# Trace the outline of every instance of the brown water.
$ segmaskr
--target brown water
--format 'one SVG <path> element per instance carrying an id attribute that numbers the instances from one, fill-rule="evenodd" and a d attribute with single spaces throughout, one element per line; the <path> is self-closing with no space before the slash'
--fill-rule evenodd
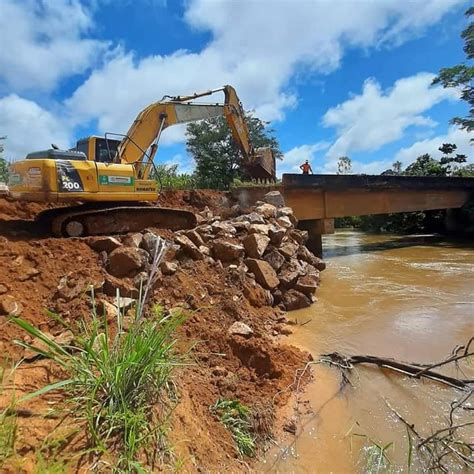
<path id="1" fill-rule="evenodd" d="M 317 358 L 319 354 L 336 351 L 348 354 L 369 354 L 416 362 L 431 362 L 445 359 L 456 345 L 465 343 L 474 333 L 474 244 L 442 241 L 434 237 L 417 237 L 376 236 L 353 232 L 341 232 L 324 238 L 324 247 L 328 268 L 323 274 L 321 287 L 317 294 L 319 302 L 308 309 L 290 313 L 290 317 L 305 325 L 297 326 L 290 342 L 308 350 Z M 262 467 L 262 471 L 311 473 L 318 472 L 367 472 L 367 449 L 372 441 L 382 445 L 394 443 L 386 450 L 391 462 L 389 472 L 408 472 L 408 441 L 405 427 L 386 406 L 385 399 L 424 435 L 445 425 L 445 418 L 450 402 L 460 396 L 459 392 L 434 382 L 410 379 L 401 375 L 361 366 L 351 378 L 354 387 L 348 386 L 338 395 L 340 374 L 335 370 L 317 364 L 313 369 L 314 380 L 307 388 L 302 397 L 309 405 L 300 404 L 301 433 L 288 443 L 270 451 Z M 424 472 L 420 461 L 415 454 L 411 467 L 411 472 Z M 474 366 L 472 362 L 463 365 L 466 378 L 474 378 Z"/>

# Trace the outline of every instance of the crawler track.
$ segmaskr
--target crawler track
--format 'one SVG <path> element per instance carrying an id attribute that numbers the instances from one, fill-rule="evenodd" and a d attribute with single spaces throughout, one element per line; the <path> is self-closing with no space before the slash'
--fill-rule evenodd
<path id="1" fill-rule="evenodd" d="M 115 205 L 108 204 L 92 205 L 88 204 L 70 207 L 52 209 L 41 212 L 36 218 L 36 222 L 40 228 L 47 230 L 57 237 L 76 237 L 90 235 L 104 235 L 140 231 L 148 227 L 166 228 L 172 231 L 196 227 L 196 217 L 194 213 L 180 209 L 167 208 L 142 205 L 127 205 L 122 203 Z"/>

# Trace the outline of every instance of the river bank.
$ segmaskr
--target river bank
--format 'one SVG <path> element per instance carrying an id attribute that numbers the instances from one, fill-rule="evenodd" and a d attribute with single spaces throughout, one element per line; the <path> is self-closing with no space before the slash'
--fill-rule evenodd
<path id="1" fill-rule="evenodd" d="M 290 317 L 305 325 L 297 325 L 289 342 L 311 352 L 316 359 L 319 354 L 336 351 L 348 354 L 370 354 L 408 361 L 431 362 L 445 359 L 456 345 L 465 343 L 474 333 L 474 248 L 472 241 L 446 240 L 436 236 L 371 235 L 349 230 L 324 237 L 325 258 L 328 264 L 323 284 L 318 292 L 318 304 L 308 309 L 293 312 Z M 451 401 L 459 395 L 456 391 L 431 382 L 414 380 L 375 368 L 360 367 L 352 378 L 353 386 L 348 386 L 339 394 L 340 374 L 335 370 L 315 365 L 313 373 L 314 380 L 300 397 L 304 408 L 295 414 L 301 424 L 296 437 L 289 436 L 286 442 L 270 452 L 260 470 L 266 472 L 360 472 L 366 470 L 367 456 L 372 442 L 389 447 L 387 451 L 393 472 L 407 472 L 408 444 L 406 428 L 387 407 L 385 399 L 424 434 L 428 434 L 444 424 Z M 471 361 L 462 365 L 465 378 L 474 378 L 474 367 Z M 411 468 L 411 472 L 423 472 L 421 461 L 415 454 Z M 468 436 L 474 436 L 471 426 Z"/>
<path id="2" fill-rule="evenodd" d="M 113 466 L 114 452 L 120 454 L 120 445 L 100 455 L 87 453 L 90 443 L 84 422 L 67 412 L 56 411 L 67 399 L 67 391 L 57 391 L 8 407 L 12 401 L 65 378 L 60 367 L 15 343 L 14 339 L 37 346 L 39 342 L 8 321 L 7 313 L 17 314 L 74 353 L 82 335 L 79 330 L 81 322 L 90 323 L 95 306 L 98 316 L 106 319 L 111 332 L 119 332 L 115 295 L 117 287 L 125 301 L 119 302 L 129 328 L 135 299 L 139 297 L 140 278 L 146 277 L 153 251 L 153 235 L 160 235 L 169 242 L 169 248 L 152 292 L 151 303 L 160 305 L 165 314 L 184 313 L 185 321 L 176 331 L 176 347 L 186 360 L 174 372 L 169 400 L 173 406 L 161 428 L 166 438 L 162 456 L 152 470 L 181 469 L 187 471 L 245 471 L 255 457 L 242 455 L 232 433 L 212 408 L 220 401 L 237 402 L 250 411 L 245 425 L 257 453 L 271 437 L 278 437 L 285 421 L 281 415 L 290 395 L 295 372 L 309 361 L 309 353 L 289 345 L 281 337 L 292 332 L 284 309 L 289 305 L 309 306 L 324 263 L 303 249 L 305 232 L 296 231 L 290 210 L 269 205 L 245 211 L 232 206 L 222 192 L 171 192 L 162 197 L 162 204 L 191 210 L 199 214 L 200 225 L 193 232 L 173 234 L 164 230 L 113 237 L 60 239 L 33 235 L 23 230 L 28 227 L 19 222 L 17 232 L 11 230 L 15 225 L 4 226 L 0 237 L 1 345 L 6 370 L 0 398 L 0 413 L 13 427 L 15 436 L 5 455 L 0 458 L 4 472 L 35 472 L 41 463 L 49 469 L 59 465 L 63 471 L 85 472 L 95 466 Z M 1 201 L 0 214 L 3 223 L 33 218 L 42 206 Z M 8 369 L 23 360 L 10 376 Z M 94 285 L 94 300 L 87 289 Z M 147 465 L 144 455 L 139 460 Z"/>

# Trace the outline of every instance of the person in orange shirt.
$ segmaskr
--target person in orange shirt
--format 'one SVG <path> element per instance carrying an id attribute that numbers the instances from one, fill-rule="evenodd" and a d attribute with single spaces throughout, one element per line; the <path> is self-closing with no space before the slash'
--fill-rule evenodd
<path id="1" fill-rule="evenodd" d="M 313 174 L 313 171 L 310 164 L 309 163 L 307 159 L 300 167 L 300 170 L 301 168 L 303 174 Z"/>

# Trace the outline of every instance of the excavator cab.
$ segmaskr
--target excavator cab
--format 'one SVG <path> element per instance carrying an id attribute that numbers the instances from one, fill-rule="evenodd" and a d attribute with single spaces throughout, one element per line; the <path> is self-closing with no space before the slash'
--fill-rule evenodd
<path id="1" fill-rule="evenodd" d="M 121 141 L 119 140 L 97 136 L 92 136 L 78 140 L 74 150 L 84 153 L 88 160 L 104 163 L 113 163 L 117 153 L 117 150 Z"/>

